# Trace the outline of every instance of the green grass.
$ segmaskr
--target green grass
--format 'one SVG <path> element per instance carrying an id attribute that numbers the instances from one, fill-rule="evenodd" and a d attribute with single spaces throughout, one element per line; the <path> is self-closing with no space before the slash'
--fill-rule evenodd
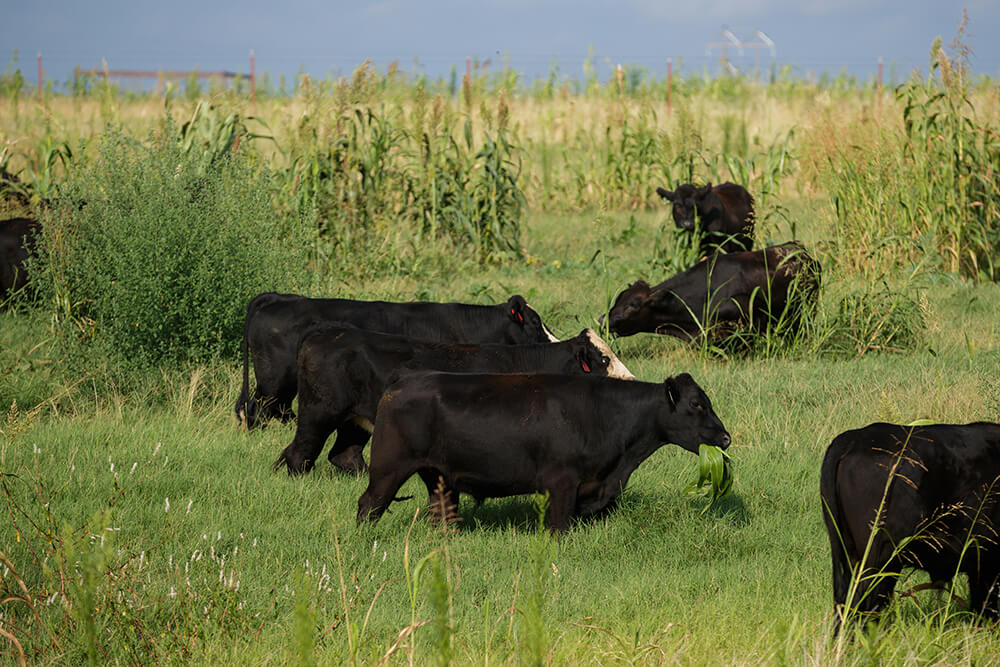
<path id="1" fill-rule="evenodd" d="M 271 474 L 269 465 L 294 434 L 292 425 L 274 425 L 252 435 L 238 432 L 231 414 L 240 376 L 235 364 L 168 367 L 119 383 L 96 359 L 89 377 L 61 366 L 44 317 L 0 313 L 0 405 L 17 401 L 21 414 L 0 427 L 0 462 L 4 483 L 0 546 L 27 584 L 55 641 L 39 628 L 23 602 L 0 604 L 0 626 L 16 634 L 32 664 L 83 662 L 93 649 L 97 662 L 182 661 L 201 663 L 374 663 L 396 646 L 391 661 L 424 664 L 451 656 L 458 663 L 519 663 L 551 658 L 553 663 L 752 663 L 983 662 L 1000 651 L 997 635 L 961 617 L 941 623 L 929 614 L 943 606 L 930 591 L 901 602 L 883 629 L 849 638 L 840 651 L 828 642 L 832 605 L 829 553 L 818 493 L 820 457 L 836 433 L 878 420 L 963 422 L 1000 419 L 998 288 L 941 281 L 924 286 L 927 325 L 921 344 L 901 354 L 834 355 L 802 346 L 778 357 L 713 358 L 666 336 L 640 335 L 614 342 L 622 359 L 641 380 L 654 381 L 687 370 L 705 388 L 733 437 L 733 494 L 703 513 L 706 503 L 683 492 L 698 476 L 698 457 L 667 445 L 636 470 L 615 513 L 577 526 L 553 542 L 539 532 L 531 497 L 489 500 L 479 508 L 464 499 L 457 531 L 445 534 L 424 519 L 425 492 L 417 479 L 399 491 L 416 499 L 396 504 L 376 526 L 355 527 L 356 502 L 366 480 L 333 473 L 325 459 L 308 478 Z M 535 216 L 527 221 L 528 263 L 481 267 L 472 259 L 441 257 L 373 281 L 319 284 L 328 294 L 493 301 L 521 291 L 563 338 L 587 327 L 621 288 L 635 278 L 662 279 L 651 268 L 654 235 L 663 215 Z M 95 645 L 59 602 L 57 565 L 68 552 L 62 574 L 91 584 L 64 590 L 77 609 L 92 597 Z M 854 278 L 824 274 L 824 309 L 859 287 Z M 412 613 L 408 579 L 419 560 L 437 551 L 422 571 Z M 6 572 L 4 591 L 17 592 L 16 581 Z M 4 656 L 17 660 L 11 645 L 3 640 Z M 26 410 L 39 403 L 40 414 L 26 419 Z M 925 580 L 917 574 L 901 590 Z"/>

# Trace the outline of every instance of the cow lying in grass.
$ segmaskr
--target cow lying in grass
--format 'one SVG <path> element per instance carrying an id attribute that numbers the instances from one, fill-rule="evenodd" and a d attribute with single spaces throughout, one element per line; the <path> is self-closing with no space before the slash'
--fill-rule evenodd
<path id="1" fill-rule="evenodd" d="M 617 295 L 608 317 L 610 331 L 622 337 L 645 332 L 670 335 L 686 340 L 693 340 L 705 335 L 716 338 L 718 332 L 730 332 L 746 327 L 758 331 L 796 332 L 803 314 L 813 307 L 818 293 L 820 266 L 798 242 L 791 242 L 757 251 L 715 255 L 653 287 L 641 279 Z"/>

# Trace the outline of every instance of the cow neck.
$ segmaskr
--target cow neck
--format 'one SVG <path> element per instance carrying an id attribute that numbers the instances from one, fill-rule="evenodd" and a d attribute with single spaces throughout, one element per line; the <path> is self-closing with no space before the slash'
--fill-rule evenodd
<path id="1" fill-rule="evenodd" d="M 625 414 L 638 411 L 638 415 L 628 426 L 627 430 L 622 434 L 620 450 L 631 458 L 634 454 L 641 457 L 639 463 L 649 456 L 665 443 L 660 442 L 656 434 L 657 426 L 657 414 L 665 398 L 663 384 L 622 380 L 611 385 L 607 385 L 610 389 L 613 385 L 613 391 L 607 391 L 610 396 L 601 401 L 607 406 L 606 410 L 612 414 Z M 618 428 L 626 425 L 617 423 Z"/>
<path id="2" fill-rule="evenodd" d="M 635 389 L 645 390 L 640 392 L 623 392 L 627 399 L 633 399 L 625 406 L 616 406 L 616 413 L 621 414 L 622 407 L 635 409 L 639 407 L 640 414 L 630 425 L 629 430 L 621 435 L 619 443 L 619 456 L 614 466 L 603 478 L 602 485 L 605 489 L 613 488 L 620 492 L 626 485 L 631 475 L 641 464 L 666 443 L 661 441 L 657 434 L 657 413 L 664 398 L 662 384 L 642 383 L 633 381 L 629 384 L 641 385 Z"/>

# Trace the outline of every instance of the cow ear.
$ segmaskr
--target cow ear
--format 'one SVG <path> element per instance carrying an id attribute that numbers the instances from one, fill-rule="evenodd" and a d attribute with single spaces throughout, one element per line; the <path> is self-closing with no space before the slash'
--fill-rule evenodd
<path id="1" fill-rule="evenodd" d="M 520 295 L 514 295 L 508 300 L 507 305 L 511 319 L 521 325 L 523 325 L 525 320 L 524 315 L 527 305 L 525 299 Z"/>
<path id="2" fill-rule="evenodd" d="M 649 284 L 645 281 L 640 279 L 635 282 L 629 286 L 629 289 L 640 289 L 644 291 L 649 291 Z"/>
<path id="3" fill-rule="evenodd" d="M 575 356 L 583 372 L 588 374 L 592 372 L 592 367 L 591 363 L 587 358 L 587 348 L 582 346 L 582 347 L 578 349 Z"/>
<path id="4" fill-rule="evenodd" d="M 680 395 L 678 386 L 676 385 L 675 378 L 669 377 L 666 378 L 664 383 L 665 389 L 665 394 L 668 401 L 673 408 L 675 408 Z"/>
<path id="5" fill-rule="evenodd" d="M 712 182 L 707 182 L 705 186 L 699 190 L 699 195 L 703 197 L 709 195 L 712 190 Z"/>
<path id="6" fill-rule="evenodd" d="M 680 399 L 683 388 L 695 384 L 691 375 L 687 373 L 682 373 L 676 376 L 666 378 L 665 383 L 665 390 L 667 398 L 671 405 L 676 408 L 677 404 Z"/>
<path id="7" fill-rule="evenodd" d="M 657 187 L 656 190 L 657 194 L 662 198 L 668 201 L 674 201 L 675 192 L 667 190 L 661 187 Z"/>

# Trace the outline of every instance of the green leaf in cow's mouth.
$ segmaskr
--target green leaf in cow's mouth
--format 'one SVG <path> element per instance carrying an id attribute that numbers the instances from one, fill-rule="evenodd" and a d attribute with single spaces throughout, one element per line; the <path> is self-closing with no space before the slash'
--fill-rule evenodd
<path id="1" fill-rule="evenodd" d="M 692 497 L 701 497 L 710 498 L 710 502 L 703 512 L 718 500 L 722 499 L 730 493 L 733 482 L 733 478 L 729 456 L 716 446 L 701 444 L 699 448 L 699 473 L 698 480 L 685 488 L 685 493 Z"/>

